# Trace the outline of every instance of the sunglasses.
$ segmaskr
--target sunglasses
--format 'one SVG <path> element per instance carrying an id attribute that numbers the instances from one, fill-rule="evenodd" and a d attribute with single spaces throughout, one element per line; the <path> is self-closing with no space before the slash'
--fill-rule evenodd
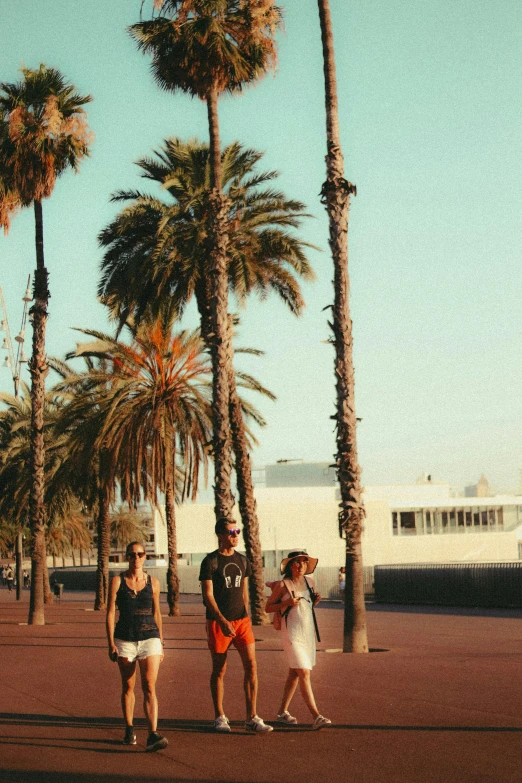
<path id="1" fill-rule="evenodd" d="M 241 529 L 237 528 L 235 529 L 228 529 L 226 530 L 226 534 L 232 536 L 232 537 L 239 536 L 241 532 Z"/>
<path id="2" fill-rule="evenodd" d="M 145 557 L 146 553 L 144 552 L 129 552 L 127 556 L 128 558 L 133 559 L 141 558 Z"/>

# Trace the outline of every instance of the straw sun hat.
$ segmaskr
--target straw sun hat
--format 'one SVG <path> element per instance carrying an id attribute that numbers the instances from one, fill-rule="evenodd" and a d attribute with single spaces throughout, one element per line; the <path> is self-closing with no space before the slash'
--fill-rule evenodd
<path id="1" fill-rule="evenodd" d="M 308 555 L 305 549 L 292 550 L 294 551 L 289 552 L 288 556 L 281 561 L 280 570 L 282 575 L 284 572 L 286 567 L 290 561 L 298 557 L 306 557 L 308 561 L 307 567 L 306 574 L 312 574 L 316 567 L 318 562 L 318 558 L 314 558 Z"/>

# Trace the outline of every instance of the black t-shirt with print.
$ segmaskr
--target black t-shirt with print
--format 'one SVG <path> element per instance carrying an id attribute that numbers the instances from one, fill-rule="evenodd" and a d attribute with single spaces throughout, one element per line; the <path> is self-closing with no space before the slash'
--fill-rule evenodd
<path id="1" fill-rule="evenodd" d="M 252 575 L 251 566 L 246 557 L 236 552 L 229 556 L 222 555 L 218 549 L 205 557 L 201 564 L 199 577 L 199 581 L 212 580 L 214 597 L 220 611 L 228 621 L 241 619 L 247 616 L 247 612 L 243 595 L 243 579 Z M 213 613 L 207 607 L 206 619 L 215 619 Z"/>

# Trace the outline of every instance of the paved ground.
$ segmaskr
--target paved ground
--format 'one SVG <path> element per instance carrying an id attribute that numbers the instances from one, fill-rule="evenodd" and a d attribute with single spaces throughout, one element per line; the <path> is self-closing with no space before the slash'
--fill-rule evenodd
<path id="1" fill-rule="evenodd" d="M 197 596 L 184 598 L 182 618 L 165 618 L 166 658 L 159 677 L 160 727 L 171 743 L 166 750 L 153 754 L 143 753 L 146 733 L 143 721 L 138 721 L 138 746 L 123 747 L 117 669 L 107 658 L 103 615 L 92 611 L 92 595 L 78 593 L 66 595 L 61 604 L 47 608 L 45 627 L 27 626 L 28 592 L 19 603 L 0 587 L 0 783 L 81 783 L 168 782 L 315 783 L 497 783 L 522 781 L 522 611 L 477 612 L 369 606 L 368 617 L 370 643 L 375 652 L 362 656 L 341 654 L 342 611 L 333 604 L 318 611 L 323 641 L 312 681 L 320 710 L 334 721 L 332 727 L 315 733 L 309 730 L 310 719 L 298 694 L 291 709 L 303 723 L 295 728 L 281 727 L 264 737 L 244 734 L 241 667 L 236 653 L 231 653 L 226 685 L 226 711 L 233 724 L 233 734 L 224 736 L 211 733 L 212 709 L 208 690 L 209 656 L 204 639 L 203 608 Z M 274 717 L 286 673 L 278 633 L 270 627 L 256 629 L 260 684 L 259 713 L 268 720 Z"/>

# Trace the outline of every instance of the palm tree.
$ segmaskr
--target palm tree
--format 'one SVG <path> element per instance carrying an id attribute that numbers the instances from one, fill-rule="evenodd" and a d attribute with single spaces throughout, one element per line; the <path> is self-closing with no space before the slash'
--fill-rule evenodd
<path id="1" fill-rule="evenodd" d="M 109 558 L 111 546 L 111 528 L 110 511 L 116 492 L 116 463 L 113 455 L 100 438 L 105 419 L 104 399 L 97 377 L 90 377 L 95 365 L 86 357 L 87 371 L 78 373 L 65 362 L 52 358 L 48 362 L 61 379 L 53 389 L 54 394 L 62 399 L 63 403 L 56 429 L 66 441 L 67 458 L 61 466 L 62 482 L 72 487 L 84 506 L 92 513 L 97 537 L 97 565 L 94 609 L 99 612 L 106 609 L 109 587 Z"/>
<path id="2" fill-rule="evenodd" d="M 357 449 L 356 430 L 357 422 L 355 408 L 352 328 L 349 305 L 348 242 L 348 220 L 351 194 L 356 195 L 356 187 L 344 178 L 344 164 L 340 140 L 333 36 L 329 4 L 329 0 L 318 0 L 324 62 L 327 148 L 327 178 L 322 189 L 322 201 L 326 207 L 329 219 L 329 240 L 334 266 L 334 298 L 332 324 L 335 364 L 337 408 L 336 413 L 337 447 L 336 464 L 341 496 L 339 519 L 339 530 L 346 540 L 346 582 L 343 648 L 345 652 L 368 652 L 361 541 L 364 512 Z"/>
<path id="3" fill-rule="evenodd" d="M 176 475 L 181 466 L 183 476 L 182 497 L 196 495 L 201 465 L 206 465 L 208 457 L 206 447 L 211 437 L 210 372 L 207 354 L 197 333 L 181 332 L 175 335 L 167 324 L 157 321 L 153 327 L 130 328 L 133 343 L 128 345 L 109 336 L 90 330 L 81 330 L 99 341 L 97 346 L 78 347 L 75 356 L 96 357 L 100 362 L 89 372 L 94 385 L 91 391 L 96 396 L 96 387 L 100 390 L 99 407 L 103 414 L 103 423 L 98 438 L 117 465 L 122 499 L 135 506 L 142 496 L 156 503 L 158 489 L 165 494 L 169 563 L 167 578 L 170 615 L 178 615 L 179 581 L 177 573 L 177 554 L 175 521 Z"/>
<path id="4" fill-rule="evenodd" d="M 9 125 L 6 112 L 0 109 L 0 223 L 6 236 L 9 230 L 11 220 L 20 207 L 20 198 L 12 181 L 10 167 L 8 163 L 8 157 L 11 146 L 9 131 Z"/>
<path id="5" fill-rule="evenodd" d="M 80 518 L 76 488 L 70 480 L 71 470 L 66 468 L 69 457 L 67 441 L 58 430 L 57 424 L 62 410 L 62 401 L 51 391 L 45 396 L 44 421 L 45 467 L 46 479 L 44 503 L 48 522 L 45 533 L 46 547 L 44 551 L 43 590 L 46 604 L 52 600 L 46 563 L 47 545 L 51 546 L 49 554 L 64 554 L 63 545 L 66 541 L 67 552 L 76 541 L 86 542 L 84 530 L 82 539 L 79 532 Z M 31 439 L 31 407 L 30 392 L 26 385 L 22 383 L 22 396 L 0 395 L 0 400 L 8 406 L 0 412 L 0 483 L 2 487 L 0 498 L 0 515 L 12 520 L 18 531 L 22 530 L 27 521 L 32 479 L 30 465 Z"/>
<path id="6" fill-rule="evenodd" d="M 210 341 L 213 381 L 213 453 L 215 465 L 215 516 L 231 518 L 234 499 L 231 490 L 231 439 L 229 413 L 229 380 L 232 371 L 230 367 L 228 309 L 227 264 L 228 227 L 227 220 L 228 203 L 222 191 L 221 148 L 218 114 L 218 97 L 225 92 L 236 92 L 263 75 L 275 62 L 275 45 L 273 36 L 280 21 L 280 10 L 271 0 L 166 0 L 159 3 L 161 13 L 157 18 L 131 26 L 130 31 L 142 51 L 152 54 L 152 70 L 157 84 L 163 89 L 174 92 L 181 91 L 205 101 L 207 106 L 210 145 L 210 189 L 207 202 L 207 252 L 209 260 L 207 271 L 210 291 L 209 306 L 211 325 Z"/>
<path id="7" fill-rule="evenodd" d="M 132 509 L 129 511 L 124 507 L 120 505 L 111 516 L 111 541 L 113 548 L 120 549 L 124 555 L 127 545 L 131 542 L 135 540 L 143 541 L 148 540 L 148 531 L 143 519 Z"/>
<path id="8" fill-rule="evenodd" d="M 34 303 L 30 311 L 33 318 L 33 332 L 32 355 L 30 363 L 32 424 L 31 451 L 32 484 L 30 503 L 30 517 L 32 540 L 32 570 L 29 624 L 44 625 L 43 571 L 45 558 L 44 455 L 43 426 L 45 390 L 45 380 L 48 370 L 45 353 L 45 334 L 49 300 L 48 277 L 44 256 L 42 200 L 51 195 L 57 178 L 68 168 L 78 169 L 80 161 L 87 155 L 90 137 L 82 106 L 90 101 L 91 97 L 77 94 L 73 85 L 69 84 L 58 70 L 49 68 L 42 64 L 38 70 L 22 69 L 23 79 L 16 83 L 0 82 L 0 112 L 9 129 L 2 136 L 0 171 L 6 184 L 0 191 L 0 198 L 9 196 L 11 205 L 16 194 L 14 205 L 34 206 L 36 237 L 36 268 L 34 276 Z M 5 200 L 4 207 L 0 207 L 0 214 L 6 211 Z"/>
<path id="9" fill-rule="evenodd" d="M 76 565 L 75 552 L 79 550 L 90 549 L 92 545 L 92 535 L 80 503 L 76 503 L 71 509 L 71 512 L 64 517 L 55 517 L 49 523 L 47 530 L 47 552 L 53 556 L 53 561 L 57 557 L 64 557 L 71 554 L 74 566 Z"/>
<path id="10" fill-rule="evenodd" d="M 206 248 L 206 223 L 210 161 L 209 147 L 196 141 L 185 142 L 172 138 L 165 141 L 160 151 L 138 162 L 144 177 L 160 184 L 169 196 L 168 202 L 136 191 L 123 191 L 114 195 L 112 200 L 128 202 L 124 209 L 100 235 L 100 244 L 105 248 L 99 294 L 102 299 L 121 320 L 131 314 L 136 321 L 157 316 L 167 305 L 180 317 L 191 296 L 195 296 L 201 320 L 201 332 L 208 346 L 211 342 L 210 292 Z M 309 246 L 288 230 L 298 228 L 305 215 L 303 203 L 288 199 L 271 185 L 278 172 L 255 172 L 262 154 L 234 143 L 224 149 L 222 155 L 222 189 L 228 201 L 229 244 L 226 251 L 229 287 L 241 306 L 254 290 L 264 299 L 270 291 L 275 291 L 295 315 L 305 307 L 297 276 L 311 281 L 313 274 L 304 253 Z M 259 528 L 251 472 L 251 466 L 233 368 L 232 340 L 229 338 L 229 363 L 230 419 L 241 515 L 244 527 L 246 551 L 253 568 L 250 590 L 253 623 L 263 623 L 265 601 Z"/>

